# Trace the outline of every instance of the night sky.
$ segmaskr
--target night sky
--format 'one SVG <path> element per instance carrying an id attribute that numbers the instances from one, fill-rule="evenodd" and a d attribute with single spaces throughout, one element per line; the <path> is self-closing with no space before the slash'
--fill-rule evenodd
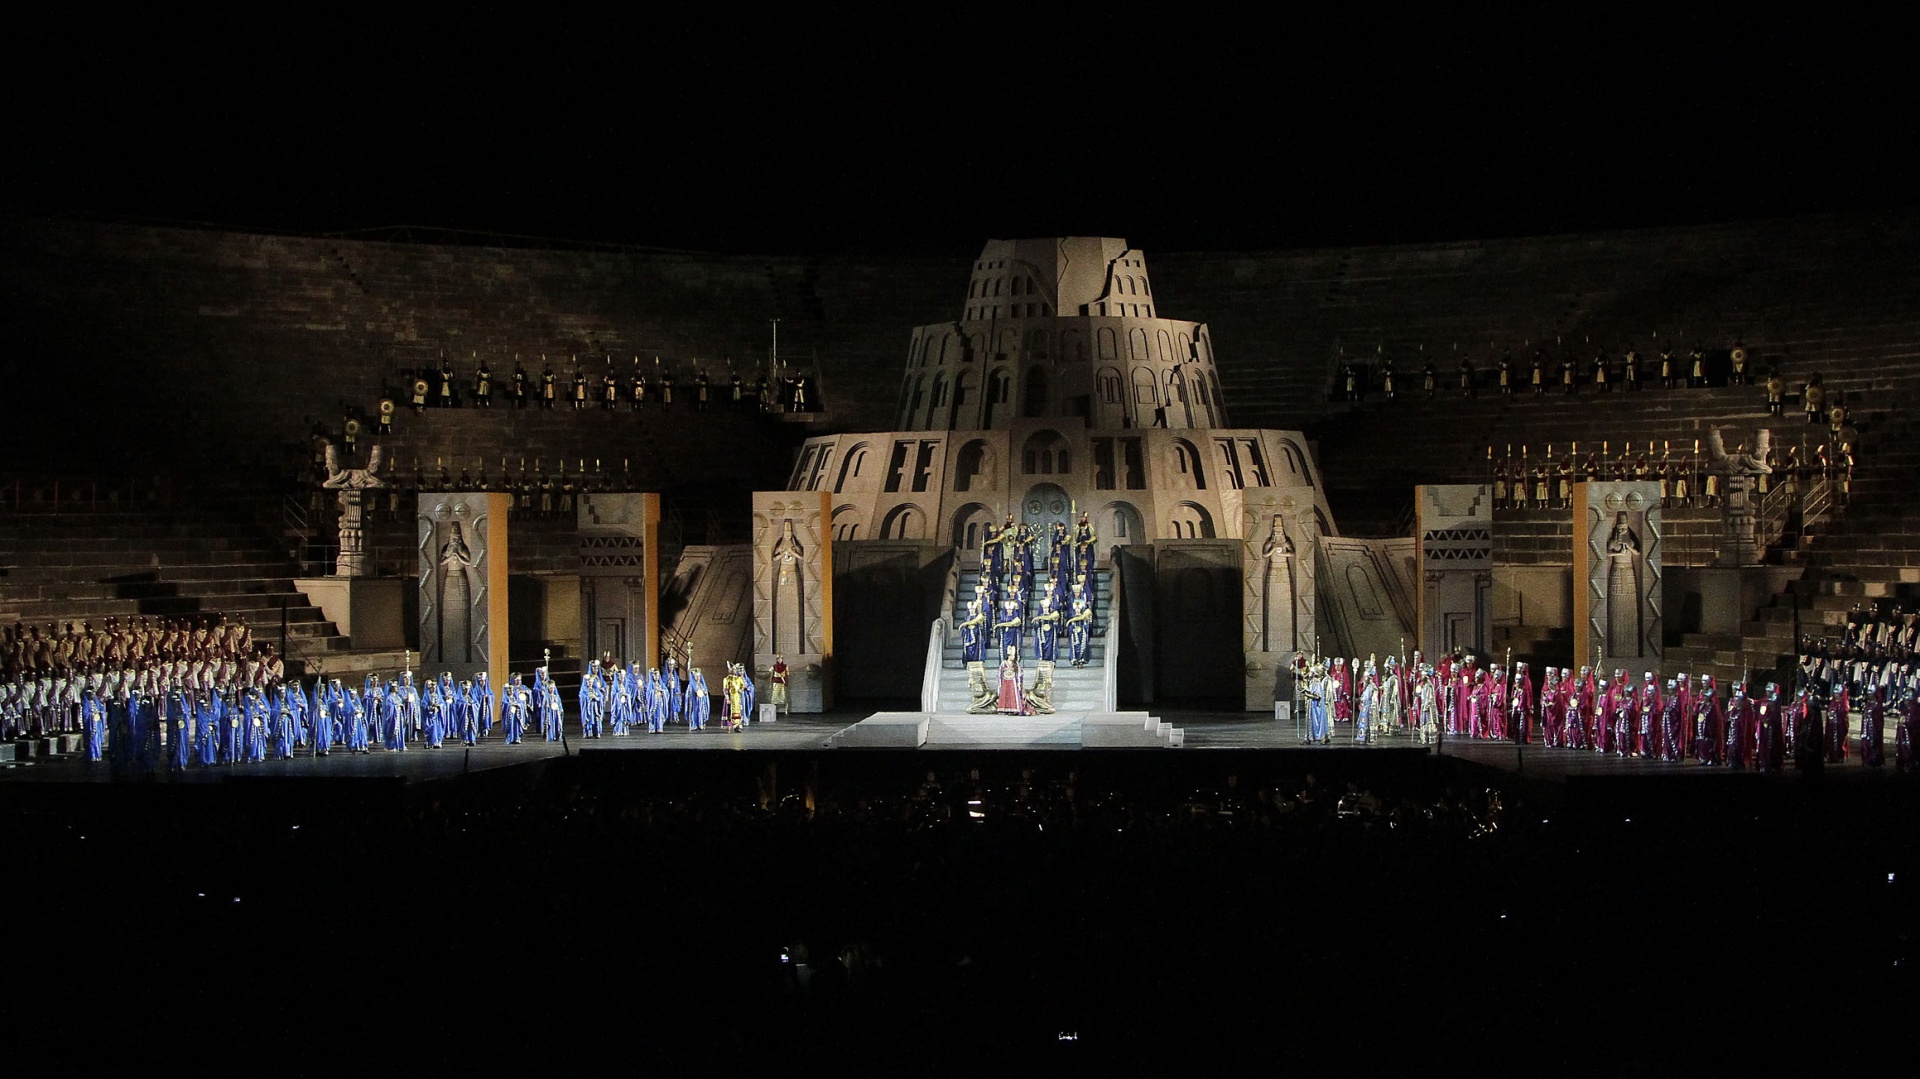
<path id="1" fill-rule="evenodd" d="M 1603 18 L 1458 16 L 1355 20 L 1268 7 L 1264 18 L 1213 19 L 1130 8 L 1042 11 L 1002 4 L 965 15 L 859 14 L 822 6 L 764 14 L 712 5 L 647 18 L 645 29 L 577 21 L 539 25 L 474 21 L 422 31 L 376 23 L 308 27 L 76 24 L 17 42 L 0 207 L 15 211 L 321 233 L 412 226 L 734 252 L 971 254 L 989 236 L 1111 233 L 1157 251 L 1366 244 L 1691 223 L 1910 204 L 1916 89 L 1894 29 L 1813 16 L 1727 25 L 1691 17 L 1629 25 Z M 58 57 L 56 78 L 26 78 L 21 63 Z"/>

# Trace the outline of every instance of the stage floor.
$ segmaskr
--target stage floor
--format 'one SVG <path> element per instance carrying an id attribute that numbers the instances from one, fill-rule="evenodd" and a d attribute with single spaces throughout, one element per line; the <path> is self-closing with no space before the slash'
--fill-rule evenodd
<path id="1" fill-rule="evenodd" d="M 117 772 L 107 763 L 90 763 L 77 753 L 0 765 L 0 784 L 145 782 L 218 783 L 233 779 L 278 779 L 429 782 L 575 755 L 646 753 L 873 753 L 905 750 L 831 749 L 830 739 L 874 713 L 862 707 L 815 715 L 791 715 L 735 733 L 717 727 L 581 739 L 571 732 L 564 743 L 533 741 L 506 747 L 496 737 L 473 748 L 451 743 L 438 751 L 415 744 L 405 752 L 378 750 L 361 755 L 339 750 L 319 759 L 304 751 L 292 760 L 192 768 L 144 777 Z M 1703 780 L 1791 781 L 1799 774 L 1791 767 L 1776 777 L 1682 763 L 1649 761 L 1593 752 L 1452 738 L 1439 747 L 1421 747 L 1405 734 L 1362 745 L 1351 741 L 1351 728 L 1336 728 L 1334 741 L 1326 746 L 1304 745 L 1292 724 L 1257 713 L 1174 710 L 1151 712 L 1184 731 L 1184 746 L 1178 749 L 1148 747 L 1111 749 L 1034 745 L 1029 747 L 926 745 L 913 752 L 932 753 L 991 750 L 1144 754 L 1174 752 L 1277 752 L 1312 754 L 1352 754 L 1434 752 L 1533 780 L 1560 781 L 1612 777 L 1667 777 Z M 1893 767 L 1865 768 L 1852 757 L 1845 763 L 1826 767 L 1828 777 L 1864 781 L 1901 778 Z"/>

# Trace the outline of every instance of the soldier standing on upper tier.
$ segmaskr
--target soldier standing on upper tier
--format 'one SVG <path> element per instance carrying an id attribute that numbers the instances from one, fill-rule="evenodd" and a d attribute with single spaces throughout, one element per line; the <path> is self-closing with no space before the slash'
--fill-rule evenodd
<path id="1" fill-rule="evenodd" d="M 436 394 L 436 400 L 439 407 L 453 407 L 455 403 L 453 387 L 455 375 L 450 363 L 442 357 Z"/>
<path id="2" fill-rule="evenodd" d="M 478 361 L 476 352 L 476 360 L 478 364 L 476 370 L 474 395 L 477 407 L 490 408 L 491 402 L 491 372 L 484 362 Z"/>
<path id="3" fill-rule="evenodd" d="M 1637 350 L 1630 349 L 1626 354 L 1624 378 L 1625 388 L 1628 392 L 1637 392 L 1640 388 L 1639 358 Z"/>
<path id="4" fill-rule="evenodd" d="M 1460 389 L 1465 396 L 1472 397 L 1476 396 L 1476 386 L 1475 371 L 1470 356 L 1463 356 L 1460 363 L 1459 374 Z"/>
<path id="5" fill-rule="evenodd" d="M 1437 391 L 1437 368 L 1431 360 L 1424 365 L 1423 376 L 1423 387 L 1428 398 L 1433 398 Z"/>
<path id="6" fill-rule="evenodd" d="M 516 366 L 512 378 L 512 387 L 511 391 L 514 407 L 518 409 L 527 408 L 528 376 L 526 370 L 516 356 Z"/>
<path id="7" fill-rule="evenodd" d="M 1777 366 L 1768 373 L 1765 386 L 1768 415 L 1779 416 L 1783 415 L 1784 396 L 1786 384 Z"/>
<path id="8" fill-rule="evenodd" d="M 541 396 L 541 405 L 542 409 L 550 410 L 556 407 L 558 392 L 557 378 L 550 363 L 546 363 L 542 377 Z"/>
<path id="9" fill-rule="evenodd" d="M 1698 388 L 1707 386 L 1705 366 L 1705 357 L 1703 351 L 1696 346 L 1689 352 L 1688 388 Z"/>
<path id="10" fill-rule="evenodd" d="M 1497 383 L 1501 395 L 1510 397 L 1513 391 L 1512 378 L 1512 365 L 1509 353 L 1503 353 L 1498 365 Z"/>
<path id="11" fill-rule="evenodd" d="M 1676 383 L 1676 371 L 1671 347 L 1662 349 L 1660 361 L 1660 378 L 1664 389 L 1673 389 Z"/>
<path id="12" fill-rule="evenodd" d="M 1825 414 L 1826 393 L 1823 383 L 1823 376 L 1815 372 L 1803 386 L 1802 396 L 1804 413 L 1809 424 L 1820 423 Z"/>

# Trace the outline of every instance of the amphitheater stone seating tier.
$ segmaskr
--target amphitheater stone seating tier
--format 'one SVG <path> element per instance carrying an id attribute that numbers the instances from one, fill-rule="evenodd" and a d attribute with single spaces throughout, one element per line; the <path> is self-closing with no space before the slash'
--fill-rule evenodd
<path id="1" fill-rule="evenodd" d="M 130 507 L 0 514 L 0 622 L 55 623 L 91 621 L 98 627 L 108 618 L 161 618 L 218 615 L 244 619 L 254 630 L 256 643 L 280 645 L 284 615 L 286 655 L 290 667 L 346 649 L 348 643 L 294 587 L 287 560 L 268 540 L 249 537 L 245 528 L 207 512 L 204 507 L 181 503 L 170 508 Z"/>
<path id="2" fill-rule="evenodd" d="M 79 611 L 243 601 L 216 581 L 248 580 L 269 597 L 292 572 L 281 520 L 311 461 L 306 434 L 399 389 L 403 373 L 451 357 L 465 389 L 477 351 L 504 382 L 516 355 L 537 375 L 544 352 L 570 381 L 572 356 L 677 360 L 684 392 L 693 361 L 760 363 L 778 317 L 783 357 L 813 364 L 830 411 L 809 431 L 751 416 L 458 409 L 402 416 L 383 446 L 397 471 L 482 468 L 497 482 L 501 465 L 629 461 L 633 485 L 685 500 L 678 527 L 688 542 L 727 532 L 716 507 L 782 484 L 802 434 L 889 427 L 897 398 L 902 330 L 948 313 L 965 258 L 757 258 L 583 246 L 472 246 L 237 234 L 194 229 L 0 219 L 0 313 L 25 364 L 21 407 L 0 433 L 9 468 L 28 474 L 168 475 L 203 504 L 209 537 L 264 536 L 254 553 L 216 564 L 217 546 L 144 550 L 144 565 L 29 564 L 9 554 L 0 602 Z M 1487 446 L 1564 454 L 1568 443 L 1672 443 L 1676 456 L 1715 425 L 1774 428 L 1777 446 L 1810 431 L 1797 414 L 1767 418 L 1760 386 L 1578 394 L 1458 396 L 1454 345 L 1472 356 L 1484 383 L 1504 351 L 1523 377 L 1534 343 L 1581 361 L 1638 347 L 1650 380 L 1658 349 L 1749 347 L 1757 373 L 1778 362 L 1793 390 L 1814 371 L 1851 406 L 1864 440 L 1846 513 L 1795 538 L 1787 564 L 1806 578 L 1740 618 L 1740 632 L 1673 643 L 1680 659 L 1725 665 L 1771 654 L 1786 622 L 1833 621 L 1862 598 L 1904 599 L 1920 575 L 1920 493 L 1909 408 L 1920 396 L 1920 322 L 1911 287 L 1920 277 L 1920 212 L 1812 217 L 1705 227 L 1299 252 L 1156 253 L 1156 296 L 1206 315 L 1231 424 L 1305 430 L 1317 448 L 1336 529 L 1354 537 L 1403 534 L 1414 483 L 1485 482 Z M 1331 401 L 1328 394 L 1343 360 L 1371 360 L 1377 348 L 1396 362 L 1400 400 Z M 576 557 L 566 522 L 514 522 L 530 574 L 565 578 Z M 1704 566 L 1711 550 L 1711 513 L 1676 510 L 1668 516 L 1667 566 Z M 1508 515 L 1495 557 L 1524 567 L 1562 541 L 1550 522 Z M 376 563 L 396 574 L 412 571 L 410 525 L 375 523 Z M 1552 653 L 1564 627 L 1518 620 L 1499 629 L 1517 647 Z M 1427 402 L 1416 388 L 1425 346 L 1440 372 L 1441 396 Z"/>

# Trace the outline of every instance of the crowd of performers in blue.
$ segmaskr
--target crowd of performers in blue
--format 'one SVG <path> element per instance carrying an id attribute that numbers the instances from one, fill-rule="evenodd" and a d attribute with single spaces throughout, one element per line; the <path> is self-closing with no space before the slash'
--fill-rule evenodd
<path id="1" fill-rule="evenodd" d="M 158 685 L 131 678 L 82 687 L 71 708 L 51 713 L 35 709 L 27 695 L 0 692 L 0 726 L 10 738 L 79 732 L 86 757 L 149 772 L 349 753 L 481 745 L 497 736 L 508 747 L 532 740 L 561 743 L 565 716 L 561 693 L 543 665 L 529 683 L 516 673 L 497 695 L 485 672 L 457 682 L 450 673 L 417 685 L 411 670 L 383 681 L 370 673 L 358 689 L 336 680 L 317 680 L 308 688 L 300 680 Z M 697 666 L 683 683 L 671 658 L 665 670 L 592 666 L 581 684 L 579 717 L 584 738 L 626 734 L 633 726 L 656 732 L 684 722 L 691 731 L 706 728 L 712 708 L 708 684 Z M 754 704 L 754 685 L 742 664 L 729 663 L 720 696 L 723 723 L 731 730 L 744 730 Z M 784 704 L 786 665 L 777 659 L 773 675 L 775 706 Z"/>
<path id="2" fill-rule="evenodd" d="M 1867 767 L 1884 765 L 1888 721 L 1894 723 L 1895 765 L 1904 773 L 1920 770 L 1913 739 L 1920 722 L 1920 670 L 1908 681 L 1886 678 L 1855 681 L 1843 676 L 1826 683 L 1804 676 L 1788 700 L 1771 681 L 1755 699 L 1741 683 L 1724 692 L 1711 675 L 1678 675 L 1662 682 L 1648 671 L 1637 688 L 1627 670 L 1616 668 L 1608 679 L 1593 667 L 1546 669 L 1538 688 L 1525 662 L 1481 668 L 1473 657 L 1457 654 L 1426 664 L 1417 650 L 1409 660 L 1299 659 L 1296 671 L 1305 720 L 1303 739 L 1311 744 L 1331 744 L 1337 727 L 1351 725 L 1353 742 L 1368 743 L 1403 734 L 1424 745 L 1446 737 L 1509 741 L 1658 761 L 1779 772 L 1790 763 L 1805 770 L 1841 763 L 1854 754 Z"/>
<path id="3" fill-rule="evenodd" d="M 683 682 L 676 658 L 668 656 L 664 669 L 630 664 L 624 669 L 607 656 L 590 667 L 579 690 L 579 712 L 583 737 L 626 736 L 636 728 L 652 733 L 662 733 L 668 726 L 685 724 L 690 731 L 704 730 L 712 717 L 713 697 L 702 669 L 691 665 Z M 728 662 L 719 697 L 722 724 L 727 730 L 744 731 L 754 711 L 756 690 L 743 664 Z M 774 706 L 786 706 L 787 665 L 778 655 L 769 673 Z"/>
<path id="4" fill-rule="evenodd" d="M 1097 537 L 1087 513 L 1081 513 L 1072 529 L 1058 520 L 1040 531 L 1008 514 L 1000 527 L 987 526 L 980 555 L 981 572 L 965 618 L 957 625 L 972 689 L 969 711 L 1017 714 L 1051 711 L 1052 674 L 1064 635 L 1071 667 L 1089 664 L 1097 594 L 1095 566 Z M 998 691 L 990 693 L 985 668 L 990 655 L 999 668 Z M 1037 666 L 1034 684 L 1026 684 L 1024 663 L 1029 651 Z M 1045 571 L 1046 581 L 1036 587 L 1037 571 Z"/>

